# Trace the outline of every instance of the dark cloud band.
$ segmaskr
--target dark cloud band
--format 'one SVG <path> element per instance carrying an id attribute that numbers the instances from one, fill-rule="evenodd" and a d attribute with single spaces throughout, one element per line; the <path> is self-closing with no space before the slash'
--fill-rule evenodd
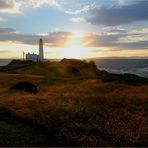
<path id="1" fill-rule="evenodd" d="M 107 8 L 103 7 L 99 9 L 100 8 L 95 8 L 92 10 L 90 10 L 90 16 L 89 16 L 86 18 L 87 22 L 92 23 L 90 24 L 101 25 L 112 26 L 123 25 L 139 21 L 143 21 L 148 20 L 148 1 L 146 0 L 145 1 L 141 1 L 135 4 L 122 6 L 118 7 Z"/>

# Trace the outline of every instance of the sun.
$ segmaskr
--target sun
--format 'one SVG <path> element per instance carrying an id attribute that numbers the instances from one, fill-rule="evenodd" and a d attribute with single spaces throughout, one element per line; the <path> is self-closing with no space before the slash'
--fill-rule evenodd
<path id="1" fill-rule="evenodd" d="M 85 58 L 87 55 L 86 48 L 88 48 L 84 46 L 83 43 L 84 33 L 80 32 L 73 32 L 72 35 L 71 35 L 69 40 L 62 50 L 61 53 L 60 58 L 76 58 L 80 59 L 81 58 Z"/>

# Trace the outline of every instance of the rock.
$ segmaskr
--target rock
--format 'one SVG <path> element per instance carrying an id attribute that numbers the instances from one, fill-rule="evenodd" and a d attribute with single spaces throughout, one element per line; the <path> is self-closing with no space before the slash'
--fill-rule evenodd
<path id="1" fill-rule="evenodd" d="M 73 67 L 71 69 L 72 74 L 77 75 L 79 76 L 80 74 L 80 72 L 77 68 Z"/>
<path id="2" fill-rule="evenodd" d="M 20 82 L 16 84 L 10 88 L 10 90 L 17 91 L 24 91 L 32 94 L 36 94 L 38 91 L 37 86 L 29 82 Z"/>

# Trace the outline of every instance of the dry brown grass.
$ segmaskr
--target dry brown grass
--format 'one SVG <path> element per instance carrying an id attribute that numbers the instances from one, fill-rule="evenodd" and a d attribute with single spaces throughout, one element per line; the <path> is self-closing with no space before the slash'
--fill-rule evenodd
<path id="1" fill-rule="evenodd" d="M 63 146 L 148 146 L 148 123 L 148 85 L 138 86 L 129 86 L 124 84 L 114 83 L 104 83 L 100 81 L 94 80 L 68 80 L 67 79 L 68 83 L 59 83 L 58 81 L 55 83 L 45 83 L 46 78 L 42 76 L 28 75 L 12 74 L 8 74 L 0 73 L 0 108 L 8 111 L 12 114 L 18 118 L 24 119 L 36 124 L 40 125 L 48 129 L 49 133 L 54 137 L 56 145 Z M 10 92 L 9 87 L 22 80 L 31 82 L 35 84 L 39 87 L 39 93 L 35 95 L 28 94 L 24 92 Z"/>

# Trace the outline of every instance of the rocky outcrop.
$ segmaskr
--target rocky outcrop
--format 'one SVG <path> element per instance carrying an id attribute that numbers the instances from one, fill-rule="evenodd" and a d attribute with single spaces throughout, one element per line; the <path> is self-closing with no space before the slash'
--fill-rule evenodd
<path id="1" fill-rule="evenodd" d="M 20 82 L 16 84 L 9 89 L 12 91 L 22 91 L 27 92 L 32 94 L 36 94 L 38 91 L 37 86 L 29 82 Z"/>

